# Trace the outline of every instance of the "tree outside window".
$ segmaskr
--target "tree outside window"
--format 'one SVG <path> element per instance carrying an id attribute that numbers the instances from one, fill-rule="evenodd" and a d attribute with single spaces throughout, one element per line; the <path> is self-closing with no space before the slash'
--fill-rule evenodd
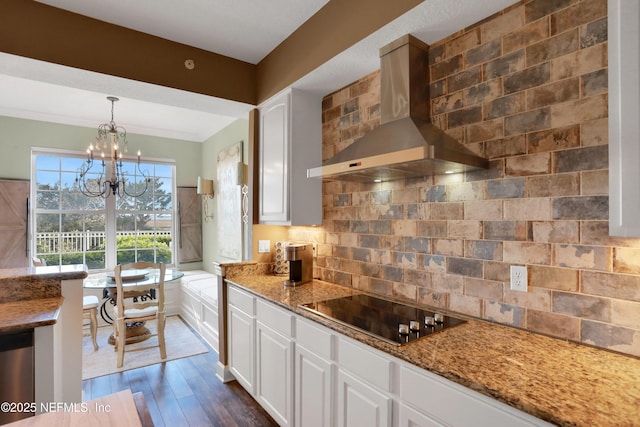
<path id="1" fill-rule="evenodd" d="M 34 153 L 32 196 L 36 199 L 33 207 L 34 254 L 50 265 L 86 264 L 90 270 L 101 270 L 114 268 L 115 264 L 138 261 L 145 261 L 173 263 L 174 215 L 173 211 L 174 165 L 146 162 L 141 164 L 141 168 L 152 178 L 146 193 L 136 198 L 110 195 L 106 200 L 100 197 L 87 197 L 80 192 L 75 184 L 76 173 L 84 158 L 70 153 Z M 134 173 L 130 173 L 127 185 L 132 187 L 144 185 L 143 178 Z M 125 168 L 135 171 L 135 162 L 123 160 Z"/>

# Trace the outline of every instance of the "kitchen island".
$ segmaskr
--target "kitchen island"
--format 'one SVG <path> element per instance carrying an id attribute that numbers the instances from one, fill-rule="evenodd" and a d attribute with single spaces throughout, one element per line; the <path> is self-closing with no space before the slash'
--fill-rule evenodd
<path id="1" fill-rule="evenodd" d="M 364 292 L 316 280 L 295 288 L 283 287 L 283 278 L 264 274 L 242 275 L 230 270 L 226 278 L 228 283 L 257 297 L 396 358 L 473 390 L 550 423 L 565 426 L 640 426 L 640 359 L 537 334 L 518 329 L 454 314 L 465 319 L 466 323 L 402 346 L 395 346 L 299 308 L 300 304 L 341 297 Z"/>
<path id="2" fill-rule="evenodd" d="M 34 346 L 35 403 L 40 407 L 40 403 L 53 402 L 80 402 L 82 398 L 81 366 L 82 362 L 82 298 L 83 292 L 82 281 L 87 275 L 86 265 L 68 265 L 5 269 L 0 269 L 0 334 L 8 334 L 22 331 L 33 330 Z"/>

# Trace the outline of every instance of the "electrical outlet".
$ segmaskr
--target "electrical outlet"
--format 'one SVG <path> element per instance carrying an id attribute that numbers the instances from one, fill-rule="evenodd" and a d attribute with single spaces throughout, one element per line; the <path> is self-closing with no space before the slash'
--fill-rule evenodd
<path id="1" fill-rule="evenodd" d="M 527 292 L 528 281 L 527 272 L 527 266 L 520 266 L 512 265 L 510 268 L 510 289 L 517 291 Z"/>

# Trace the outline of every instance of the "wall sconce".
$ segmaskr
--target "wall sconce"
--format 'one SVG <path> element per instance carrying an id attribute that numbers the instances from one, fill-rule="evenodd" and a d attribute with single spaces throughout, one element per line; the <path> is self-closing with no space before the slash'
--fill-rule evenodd
<path id="1" fill-rule="evenodd" d="M 208 208 L 208 199 L 213 199 L 214 194 L 213 187 L 213 180 L 203 178 L 199 176 L 197 182 L 197 194 L 202 196 L 203 207 L 204 217 L 205 222 L 209 222 L 210 219 L 213 219 L 213 215 L 209 215 Z"/>

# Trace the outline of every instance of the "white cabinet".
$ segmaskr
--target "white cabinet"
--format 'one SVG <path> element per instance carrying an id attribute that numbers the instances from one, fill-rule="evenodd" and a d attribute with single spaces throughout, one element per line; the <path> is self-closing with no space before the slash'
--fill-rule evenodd
<path id="1" fill-rule="evenodd" d="M 289 95 L 287 94 L 274 100 L 260 109 L 260 150 L 259 165 L 259 219 L 261 223 L 280 222 L 286 222 L 289 218 L 289 183 L 288 177 L 289 155 L 288 143 L 289 137 L 288 121 L 289 109 Z"/>
<path id="2" fill-rule="evenodd" d="M 608 46 L 609 136 L 609 231 L 612 236 L 640 237 L 640 162 L 640 93 L 638 89 L 640 70 L 640 3 L 636 1 L 616 0 L 608 0 Z"/>
<path id="3" fill-rule="evenodd" d="M 339 336 L 337 346 L 337 353 L 336 358 L 338 367 L 337 384 L 337 403 L 336 407 L 337 425 L 341 427 L 376 426 L 374 427 L 391 426 L 392 404 L 391 390 L 392 370 L 393 363 L 391 357 L 353 340 Z"/>
<path id="4" fill-rule="evenodd" d="M 533 416 L 348 337 L 228 284 L 228 324 L 229 370 L 238 381 L 281 426 L 314 427 L 378 427 L 387 426 L 410 427 L 435 427 L 439 426 L 470 427 L 494 426 L 527 427 L 552 425 Z"/>
<path id="5" fill-rule="evenodd" d="M 295 425 L 307 427 L 328 427 L 332 426 L 333 365 L 331 361 L 334 335 L 326 329 L 312 325 L 310 321 L 299 318 L 296 323 L 297 327 L 295 355 L 295 372 L 294 376 L 295 388 Z"/>
<path id="6" fill-rule="evenodd" d="M 380 427 L 391 426 L 391 415 L 392 399 L 388 396 L 343 370 L 339 368 L 337 379 L 338 386 L 337 401 L 337 425 L 340 427 Z"/>
<path id="7" fill-rule="evenodd" d="M 321 164 L 322 134 L 321 96 L 294 89 L 288 90 L 272 98 L 260 106 L 259 179 L 259 220 L 260 224 L 283 225 L 313 225 L 320 224 L 322 220 L 322 182 L 318 179 L 309 179 L 306 175 L 307 169 Z"/>
<path id="8" fill-rule="evenodd" d="M 332 390 L 331 363 L 319 357 L 301 346 L 296 346 L 295 373 L 295 415 L 296 425 L 308 427 L 331 427 L 331 400 Z"/>
<path id="9" fill-rule="evenodd" d="M 281 426 L 291 425 L 293 411 L 292 406 L 293 344 L 291 340 L 272 330 L 260 322 L 257 322 L 257 342 L 256 349 L 257 353 L 256 368 L 257 376 L 256 399 L 272 416 Z"/>
<path id="10" fill-rule="evenodd" d="M 277 422 L 281 426 L 293 426 L 293 401 L 294 349 L 293 335 L 295 318 L 292 313 L 281 309 L 234 286 L 228 285 L 228 311 L 227 315 L 228 331 L 228 357 L 229 371 L 236 379 Z"/>
<path id="11" fill-rule="evenodd" d="M 403 412 L 401 408 L 400 425 L 428 427 L 441 425 L 465 427 L 490 427 L 501 426 L 518 427 L 551 426 L 551 424 L 448 380 L 432 373 L 401 363 L 399 384 L 400 384 L 399 400 L 405 407 Z M 410 423 L 406 421 L 410 419 L 417 420 Z"/>
<path id="12" fill-rule="evenodd" d="M 255 394 L 255 323 L 254 310 L 255 298 L 248 294 L 234 287 L 229 287 L 228 292 L 228 356 L 229 370 L 240 384 L 251 394 Z"/>
<path id="13" fill-rule="evenodd" d="M 256 399 L 271 416 L 277 421 L 280 426 L 288 426 L 293 425 L 293 376 L 294 372 L 293 361 L 294 345 L 291 338 L 293 326 L 293 315 L 261 300 L 257 300 L 256 346 Z"/>
<path id="14" fill-rule="evenodd" d="M 425 414 L 413 409 L 404 403 L 399 403 L 399 420 L 398 427 L 444 427 L 447 425 L 436 421 L 426 415 Z"/>

